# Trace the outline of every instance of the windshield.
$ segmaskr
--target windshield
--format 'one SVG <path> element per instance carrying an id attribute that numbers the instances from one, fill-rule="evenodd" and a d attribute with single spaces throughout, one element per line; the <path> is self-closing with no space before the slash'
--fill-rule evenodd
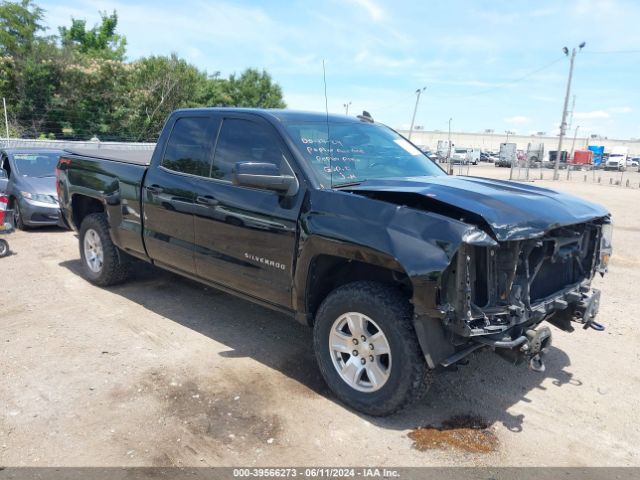
<path id="1" fill-rule="evenodd" d="M 288 124 L 287 130 L 302 153 L 305 159 L 313 168 L 323 185 L 338 186 L 342 184 L 358 183 L 368 179 L 376 179 L 398 177 L 433 176 L 447 175 L 423 153 L 402 137 L 387 127 L 375 124 L 347 122 L 343 123 L 332 123 L 319 122 L 315 123 Z"/>
<path id="2" fill-rule="evenodd" d="M 19 175 L 27 177 L 42 177 L 55 176 L 55 171 L 59 157 L 59 154 L 55 153 L 31 153 L 29 154 L 14 154 L 13 158 L 15 165 L 15 170 Z"/>

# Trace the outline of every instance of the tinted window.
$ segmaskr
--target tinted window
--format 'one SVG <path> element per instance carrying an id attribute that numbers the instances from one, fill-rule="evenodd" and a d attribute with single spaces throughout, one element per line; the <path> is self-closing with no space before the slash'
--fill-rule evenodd
<path id="1" fill-rule="evenodd" d="M 209 176 L 211 161 L 211 153 L 214 134 L 211 128 L 211 119 L 204 117 L 186 117 L 178 119 L 174 125 L 163 156 L 162 166 L 175 171 L 201 176 Z"/>
<path id="2" fill-rule="evenodd" d="M 267 126 L 243 119 L 225 119 L 222 124 L 217 144 L 211 176 L 231 181 L 232 170 L 236 162 L 264 162 L 276 164 L 282 170 L 286 169 L 286 163 L 283 159 L 283 154 L 276 138 Z"/>

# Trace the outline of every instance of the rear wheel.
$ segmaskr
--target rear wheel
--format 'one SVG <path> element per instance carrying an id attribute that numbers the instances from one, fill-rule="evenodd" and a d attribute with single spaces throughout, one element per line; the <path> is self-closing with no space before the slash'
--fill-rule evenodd
<path id="1" fill-rule="evenodd" d="M 314 328 L 314 349 L 321 372 L 328 385 L 340 400 L 357 410 L 370 415 L 381 416 L 392 414 L 425 394 L 432 380 L 432 372 L 428 369 L 417 340 L 412 320 L 412 309 L 406 296 L 395 287 L 373 282 L 356 282 L 337 288 L 324 300 L 317 313 Z"/>
<path id="2" fill-rule="evenodd" d="M 110 236 L 108 221 L 106 215 L 102 213 L 96 213 L 87 216 L 82 222 L 80 233 L 80 251 L 84 274 L 87 279 L 98 286 L 108 286 L 123 282 L 129 276 L 129 263 L 125 253 L 119 250 L 113 243 Z"/>

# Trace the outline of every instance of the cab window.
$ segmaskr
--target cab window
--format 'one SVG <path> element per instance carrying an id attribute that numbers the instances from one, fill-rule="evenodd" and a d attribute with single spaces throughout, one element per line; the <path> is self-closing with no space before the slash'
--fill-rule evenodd
<path id="1" fill-rule="evenodd" d="M 283 172 L 290 172 L 289 168 L 284 158 L 283 152 L 275 135 L 266 125 L 243 119 L 229 118 L 223 120 L 216 147 L 211 177 L 231 181 L 233 168 L 237 162 L 262 162 L 275 164 Z"/>
<path id="2" fill-rule="evenodd" d="M 208 177 L 211 169 L 212 151 L 215 133 L 212 129 L 212 120 L 208 117 L 182 117 L 175 122 L 164 152 L 161 165 L 166 168 L 177 172 Z"/>

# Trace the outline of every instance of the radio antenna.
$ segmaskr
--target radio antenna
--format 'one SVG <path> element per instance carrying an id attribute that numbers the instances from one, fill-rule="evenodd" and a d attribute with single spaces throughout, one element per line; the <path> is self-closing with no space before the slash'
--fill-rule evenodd
<path id="1" fill-rule="evenodd" d="M 326 74 L 325 61 L 324 58 L 322 62 L 323 68 L 323 78 L 324 86 L 325 106 L 326 117 L 327 137 L 327 141 L 329 156 L 330 178 L 330 188 L 333 189 L 333 184 L 332 180 L 333 176 L 332 161 L 332 147 L 330 137 L 330 128 L 329 119 L 328 102 L 327 89 Z"/>

